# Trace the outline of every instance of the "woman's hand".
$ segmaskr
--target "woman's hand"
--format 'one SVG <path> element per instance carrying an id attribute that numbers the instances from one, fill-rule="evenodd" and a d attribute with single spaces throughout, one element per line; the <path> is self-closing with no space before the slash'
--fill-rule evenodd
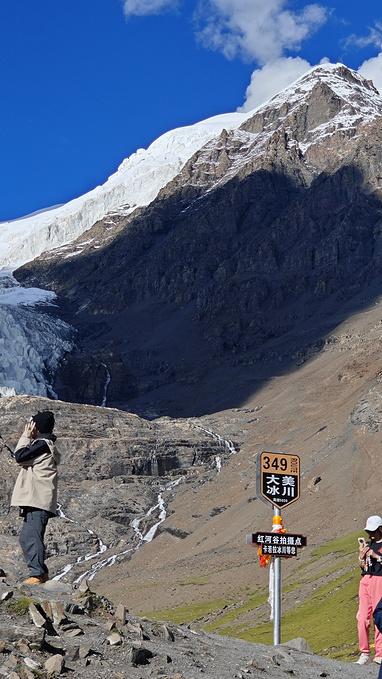
<path id="1" fill-rule="evenodd" d="M 381 559 L 381 555 L 382 556 L 380 553 L 376 553 L 374 550 L 370 549 L 369 548 L 366 555 L 369 557 L 371 557 L 377 560 Z"/>

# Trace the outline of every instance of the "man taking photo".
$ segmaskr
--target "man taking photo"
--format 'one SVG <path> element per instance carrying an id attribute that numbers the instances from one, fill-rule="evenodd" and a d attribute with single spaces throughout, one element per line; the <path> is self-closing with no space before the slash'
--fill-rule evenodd
<path id="1" fill-rule="evenodd" d="M 20 507 L 20 513 L 23 518 L 23 524 L 19 538 L 20 544 L 31 575 L 24 582 L 28 584 L 43 584 L 49 579 L 48 570 L 45 564 L 45 552 L 44 537 L 48 519 L 56 515 L 57 505 L 57 485 L 58 479 L 57 466 L 60 460 L 60 456 L 55 446 L 56 436 L 52 433 L 55 424 L 53 412 L 49 411 L 42 411 L 31 417 L 17 445 L 15 452 L 15 460 L 21 468 L 14 487 L 11 500 L 11 505 Z"/>

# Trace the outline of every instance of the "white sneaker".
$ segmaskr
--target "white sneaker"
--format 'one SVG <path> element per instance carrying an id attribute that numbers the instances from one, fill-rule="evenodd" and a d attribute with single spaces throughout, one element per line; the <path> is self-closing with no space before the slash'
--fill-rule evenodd
<path id="1" fill-rule="evenodd" d="M 371 663 L 370 655 L 366 653 L 361 653 L 361 654 L 359 658 L 356 662 L 356 664 L 363 665 L 365 665 Z"/>
<path id="2" fill-rule="evenodd" d="M 376 664 L 381 664 L 382 658 L 382 657 L 374 657 L 373 662 L 378 663 Z"/>

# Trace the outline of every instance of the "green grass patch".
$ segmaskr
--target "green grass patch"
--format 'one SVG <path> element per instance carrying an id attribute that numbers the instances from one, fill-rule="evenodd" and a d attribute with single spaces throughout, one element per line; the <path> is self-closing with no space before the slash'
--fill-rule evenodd
<path id="1" fill-rule="evenodd" d="M 311 583 L 315 583 L 320 579 L 332 576 L 332 578 L 339 574 L 342 570 L 349 573 L 355 571 L 359 572 L 358 564 L 354 564 L 354 558 L 349 557 L 336 558 L 336 570 L 333 572 L 333 566 L 326 568 L 321 571 L 317 570 L 309 576 L 300 576 L 297 580 L 294 573 L 288 577 L 289 581 L 295 579 L 295 582 L 292 582 L 283 586 L 283 593 L 285 594 L 299 589 L 302 585 L 306 585 Z"/>
<path id="2" fill-rule="evenodd" d="M 283 581 L 282 591 L 292 608 L 281 615 L 281 642 L 298 637 L 304 637 L 314 652 L 335 659 L 353 661 L 359 654 L 356 618 L 360 572 L 357 560 L 358 545 L 357 538 L 364 532 L 358 531 L 305 551 L 302 559 Z M 269 622 L 268 587 L 255 588 L 247 584 L 241 600 L 233 601 L 218 599 L 146 613 L 151 619 L 172 621 L 177 624 L 194 622 L 208 632 L 216 632 L 258 643 L 273 645 L 273 622 Z M 212 573 L 180 583 L 183 585 L 205 584 L 211 580 Z M 299 588 L 302 593 L 300 603 L 293 606 L 293 596 L 300 599 Z M 211 613 L 216 615 L 208 620 Z M 371 630 L 371 642 L 374 637 Z"/>
<path id="3" fill-rule="evenodd" d="M 205 631 L 212 632 L 220 629 L 224 625 L 226 625 L 238 619 L 242 615 L 255 610 L 267 602 L 269 595 L 268 591 L 263 592 L 258 592 L 250 597 L 245 603 L 239 603 L 225 613 L 219 616 L 219 618 L 211 623 L 204 625 L 203 628 Z"/>
<path id="4" fill-rule="evenodd" d="M 367 541 L 368 537 L 367 534 L 362 531 L 358 531 L 356 532 L 342 537 L 323 544 L 315 548 L 312 552 L 312 556 L 319 558 L 329 555 L 331 556 L 339 552 L 345 555 L 358 553 L 358 545 L 357 538 L 363 536 Z"/>
<path id="5" fill-rule="evenodd" d="M 220 610 L 223 606 L 227 604 L 227 601 L 223 599 L 216 599 L 206 602 L 200 602 L 188 605 L 180 606 L 170 609 L 166 609 L 161 611 L 145 612 L 145 616 L 153 620 L 160 621 L 170 621 L 178 625 L 189 623 L 205 616 L 213 612 Z"/>
<path id="6" fill-rule="evenodd" d="M 362 536 L 362 531 L 358 531 L 351 534 L 322 544 L 312 549 L 311 555 L 310 559 L 299 564 L 294 570 L 292 576 L 299 574 L 302 571 L 306 571 L 309 567 L 313 565 L 322 558 L 329 557 L 336 559 L 336 566 L 337 568 L 338 559 L 354 555 L 358 552 L 358 546 L 357 537 Z M 333 572 L 333 568 L 331 568 L 329 572 Z"/>
<path id="7" fill-rule="evenodd" d="M 26 615 L 28 612 L 31 603 L 37 604 L 35 599 L 24 596 L 20 597 L 15 597 L 10 599 L 6 601 L 4 605 L 7 610 L 11 613 L 18 616 Z"/>
<path id="8" fill-rule="evenodd" d="M 356 614 L 358 607 L 358 599 L 359 573 L 355 572 L 351 574 L 346 574 L 318 588 L 309 599 L 283 615 L 281 621 L 281 642 L 298 637 L 304 637 L 314 652 L 334 658 L 341 659 L 349 659 L 349 654 L 357 653 L 358 643 L 356 620 Z M 269 622 L 253 629 L 249 629 L 244 632 L 237 629 L 231 629 L 229 634 L 252 642 L 268 644 L 273 644 L 273 623 Z"/>
<path id="9" fill-rule="evenodd" d="M 210 580 L 210 574 L 206 574 L 199 577 L 189 579 L 184 581 L 180 581 L 179 583 L 181 586 L 194 585 L 203 585 L 207 584 Z"/>

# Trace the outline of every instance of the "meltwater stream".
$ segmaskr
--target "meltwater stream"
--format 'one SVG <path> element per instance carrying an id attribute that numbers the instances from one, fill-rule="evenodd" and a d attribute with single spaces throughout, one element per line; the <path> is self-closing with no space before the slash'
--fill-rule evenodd
<path id="1" fill-rule="evenodd" d="M 231 455 L 237 454 L 237 452 L 232 441 L 224 439 L 223 437 L 216 433 L 211 430 L 206 429 L 198 425 L 194 424 L 193 426 L 198 429 L 206 433 L 216 440 L 221 446 L 228 450 Z M 221 470 L 222 466 L 222 458 L 218 454 L 215 458 L 215 462 L 217 473 L 219 474 Z"/>
<path id="2" fill-rule="evenodd" d="M 78 557 L 75 562 L 64 567 L 57 575 L 52 578 L 54 580 L 59 580 L 65 575 L 76 565 L 96 558 L 102 554 L 107 550 L 107 546 L 103 543 L 101 539 L 97 537 L 98 545 L 98 551 L 94 553 L 83 556 Z M 67 517 L 63 512 L 60 504 L 58 504 L 57 513 L 58 517 L 66 520 L 72 523 L 77 523 L 79 526 L 79 523 Z M 87 532 L 92 535 L 96 534 L 90 529 L 86 528 Z"/>
<path id="3" fill-rule="evenodd" d="M 127 554 L 135 551 L 141 547 L 144 542 L 148 543 L 153 539 L 159 525 L 165 521 L 167 515 L 164 501 L 162 493 L 170 490 L 177 486 L 185 478 L 182 476 L 177 479 L 161 487 L 157 503 L 152 507 L 148 511 L 144 516 L 133 520 L 131 525 L 138 538 L 138 543 L 121 552 L 111 555 L 92 564 L 90 568 L 77 577 L 74 583 L 78 583 L 85 579 L 91 581 L 102 568 L 114 565 L 118 558 Z M 59 580 L 77 565 L 83 563 L 96 559 L 106 552 L 108 548 L 98 536 L 98 552 L 78 557 L 76 561 L 67 565 L 56 575 L 51 579 Z M 159 509 L 159 519 L 144 535 L 139 529 L 140 523 Z M 58 505 L 58 517 L 74 523 L 79 523 L 67 517 L 63 512 L 60 505 Z M 91 529 L 86 528 L 89 534 L 95 535 Z"/>
<path id="4" fill-rule="evenodd" d="M 77 583 L 87 578 L 90 582 L 101 569 L 114 565 L 117 559 L 129 553 L 137 550 L 145 543 L 151 542 L 155 535 L 159 525 L 165 521 L 167 515 L 165 501 L 162 494 L 173 489 L 183 481 L 184 475 L 160 487 L 160 491 L 158 495 L 156 504 L 149 509 L 144 516 L 135 519 L 130 523 L 138 539 L 137 544 L 121 552 L 108 556 L 92 564 L 90 568 L 82 573 L 75 581 Z M 59 580 L 77 565 L 98 559 L 102 555 L 110 548 L 97 536 L 98 544 L 98 552 L 78 557 L 76 561 L 64 567 L 52 580 Z M 237 452 L 231 440 L 226 440 L 218 434 L 210 430 L 204 428 L 198 425 L 193 425 L 198 429 L 205 432 L 213 438 L 232 455 Z M 140 524 L 157 511 L 159 511 L 159 520 L 145 533 L 140 530 Z M 59 517 L 76 524 L 80 525 L 78 522 L 65 516 L 59 504 L 57 512 Z M 222 460 L 220 456 L 215 456 L 215 462 L 217 473 L 220 473 L 222 465 Z M 87 528 L 88 534 L 95 535 L 93 531 Z M 156 458 L 156 452 L 155 450 L 152 457 Z"/>

